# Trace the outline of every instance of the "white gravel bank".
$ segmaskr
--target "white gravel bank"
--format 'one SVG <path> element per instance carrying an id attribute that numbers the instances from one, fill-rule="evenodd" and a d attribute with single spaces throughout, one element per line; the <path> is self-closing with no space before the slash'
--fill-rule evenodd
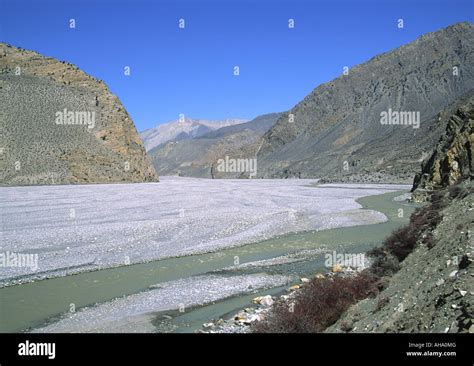
<path id="1" fill-rule="evenodd" d="M 315 180 L 216 180 L 170 177 L 164 177 L 160 183 L 132 184 L 12 187 L 0 188 L 1 230 L 0 252 L 38 254 L 38 268 L 35 272 L 29 267 L 3 266 L 0 270 L 0 285 L 84 271 L 220 249 L 255 242 L 285 233 L 382 222 L 387 219 L 383 214 L 370 210 L 361 210 L 356 198 L 407 188 L 405 186 L 385 185 L 326 185 L 322 188 L 311 187 Z"/>

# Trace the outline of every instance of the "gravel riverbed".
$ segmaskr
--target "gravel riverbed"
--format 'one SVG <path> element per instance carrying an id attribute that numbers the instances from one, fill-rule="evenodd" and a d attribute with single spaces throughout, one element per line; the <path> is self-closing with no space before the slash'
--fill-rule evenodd
<path id="1" fill-rule="evenodd" d="M 385 222 L 386 216 L 376 211 L 360 209 L 357 198 L 407 188 L 399 185 L 352 185 L 346 188 L 340 186 L 312 187 L 314 180 L 216 180 L 170 177 L 164 177 L 160 183 L 132 184 L 8 187 L 1 188 L 0 202 L 2 225 L 1 253 L 20 253 L 37 256 L 37 266 L 3 266 L 0 271 L 0 286 L 8 285 L 99 269 L 205 252 L 257 242 L 286 233 Z"/>

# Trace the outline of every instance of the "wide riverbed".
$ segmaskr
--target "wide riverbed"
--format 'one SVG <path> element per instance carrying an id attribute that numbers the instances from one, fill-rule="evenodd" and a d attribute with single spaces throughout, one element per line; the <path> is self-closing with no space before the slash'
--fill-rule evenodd
<path id="1" fill-rule="evenodd" d="M 285 286 L 320 261 L 324 252 L 351 241 L 339 228 L 374 224 L 387 221 L 387 215 L 371 208 L 362 209 L 355 199 L 391 192 L 407 190 L 407 186 L 381 185 L 327 185 L 315 187 L 312 180 L 212 180 L 165 177 L 160 183 L 154 184 L 20 187 L 2 188 L 1 200 L 2 216 L 2 240 L 0 252 L 38 254 L 38 269 L 10 266 L 0 268 L 0 283 L 6 287 L 0 290 L 1 311 L 0 331 L 17 331 L 40 327 L 40 331 L 164 331 L 154 315 L 167 311 L 190 309 L 228 299 L 244 298 L 247 293 Z M 393 203 L 391 214 L 396 218 L 399 204 Z M 374 238 L 367 238 L 367 245 L 375 245 Z M 362 251 L 365 247 L 351 245 L 352 249 Z M 28 283 L 34 279 L 57 278 Z"/>

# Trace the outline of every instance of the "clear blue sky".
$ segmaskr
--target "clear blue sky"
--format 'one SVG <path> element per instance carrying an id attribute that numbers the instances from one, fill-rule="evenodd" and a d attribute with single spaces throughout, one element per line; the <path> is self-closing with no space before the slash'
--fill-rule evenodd
<path id="1" fill-rule="evenodd" d="M 339 76 L 345 64 L 350 67 L 363 62 L 380 53 L 410 42 L 420 35 L 460 21 L 473 21 L 473 0 L 393 0 L 271 1 L 267 0 L 213 1 L 162 1 L 140 0 L 116 1 L 0 0 L 0 41 L 73 63 L 88 73 L 105 81 L 112 91 L 119 96 L 140 131 L 177 118 L 180 113 L 193 118 L 218 119 L 238 117 L 249 119 L 261 114 L 289 109 L 318 85 Z M 131 66 L 131 76 L 125 77 L 123 71 L 125 66 Z M 76 29 L 69 29 L 69 18 L 76 19 Z M 288 18 L 295 19 L 295 29 L 288 29 Z M 404 18 L 404 29 L 397 29 L 398 18 Z M 178 27 L 180 17 L 186 20 L 185 30 Z M 241 76 L 233 76 L 233 68 L 238 64 Z"/>

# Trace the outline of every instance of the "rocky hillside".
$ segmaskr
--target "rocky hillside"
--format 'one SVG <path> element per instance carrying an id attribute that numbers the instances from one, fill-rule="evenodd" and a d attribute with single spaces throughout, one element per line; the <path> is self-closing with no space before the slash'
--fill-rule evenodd
<path id="1" fill-rule="evenodd" d="M 411 43 L 375 57 L 363 64 L 351 68 L 348 73 L 318 87 L 302 101 L 280 118 L 273 128 L 265 134 L 258 155 L 258 175 L 265 177 L 323 177 L 327 180 L 350 181 L 388 181 L 411 182 L 422 161 L 431 154 L 432 149 L 446 128 L 439 120 L 439 114 L 448 109 L 474 88 L 474 26 L 467 21 L 424 35 Z"/>
<path id="2" fill-rule="evenodd" d="M 111 93 L 104 83 L 88 75 L 71 64 L 29 51 L 0 43 L 0 120 L 2 132 L 0 139 L 0 162 L 1 166 L 0 183 L 10 185 L 35 184 L 63 184 L 129 182 L 157 182 L 158 178 L 130 117 L 117 97 Z"/>
<path id="3" fill-rule="evenodd" d="M 368 261 L 359 268 L 352 260 L 334 265 L 326 274 L 318 273 L 312 278 L 304 278 L 301 285 L 291 286 L 292 292 L 276 298 L 269 296 L 253 299 L 259 306 L 239 312 L 232 321 L 205 324 L 202 332 L 217 332 L 310 333 L 318 332 L 341 333 L 371 333 L 375 332 L 410 333 L 474 333 L 474 249 L 473 245 L 474 219 L 474 183 L 472 179 L 472 150 L 474 99 L 473 95 L 459 101 L 458 108 L 449 116 L 444 116 L 449 122 L 433 153 L 423 165 L 423 174 L 418 174 L 412 191 L 415 198 L 420 192 L 424 202 L 417 207 L 411 215 L 408 224 L 395 230 L 376 247 L 366 253 Z"/>
<path id="4" fill-rule="evenodd" d="M 248 120 L 238 119 L 230 119 L 217 121 L 197 119 L 193 119 L 182 116 L 183 118 L 163 124 L 161 124 L 154 128 L 146 130 L 140 133 L 140 135 L 147 151 L 149 151 L 154 148 L 169 141 L 180 141 L 199 137 L 205 135 L 210 132 L 225 127 L 244 123 Z"/>
<path id="5" fill-rule="evenodd" d="M 207 178 L 218 178 L 235 177 L 239 175 L 220 174 L 216 169 L 211 169 L 219 159 L 224 159 L 226 155 L 233 158 L 246 157 L 250 153 L 252 158 L 255 156 L 262 136 L 277 120 L 281 115 L 281 113 L 273 113 L 260 116 L 247 123 L 236 124 L 218 129 L 210 132 L 200 137 L 191 139 L 171 141 L 160 145 L 148 152 L 150 156 L 157 172 L 161 175 L 176 175 Z"/>
<path id="6" fill-rule="evenodd" d="M 333 325 L 325 331 L 330 332 L 433 332 L 438 333 L 467 332 L 474 333 L 473 315 L 474 311 L 474 268 L 472 264 L 474 255 L 472 245 L 474 226 L 472 219 L 474 208 L 474 188 L 471 182 L 466 182 L 454 191 L 440 191 L 438 195 L 444 203 L 445 207 L 433 214 L 439 215 L 439 221 L 434 227 L 425 229 L 422 235 L 432 234 L 432 239 L 426 244 L 422 243 L 422 237 L 418 238 L 418 244 L 401 264 L 401 268 L 389 280 L 388 286 L 375 297 L 366 299 L 354 305 Z"/>
<path id="7" fill-rule="evenodd" d="M 351 307 L 327 332 L 465 332 L 474 333 L 474 268 L 473 264 L 474 258 L 473 236 L 474 230 L 474 188 L 472 164 L 474 133 L 474 97 L 470 97 L 449 119 L 446 130 L 436 147 L 434 152 L 423 166 L 423 173 L 417 175 L 413 189 L 413 196 L 422 197 L 428 201 L 424 206 L 427 214 L 424 220 L 412 216 L 409 226 L 416 229 L 417 235 L 413 237 L 414 249 L 401 263 L 399 270 L 389 279 L 388 286 L 375 297 L 364 300 Z"/>

